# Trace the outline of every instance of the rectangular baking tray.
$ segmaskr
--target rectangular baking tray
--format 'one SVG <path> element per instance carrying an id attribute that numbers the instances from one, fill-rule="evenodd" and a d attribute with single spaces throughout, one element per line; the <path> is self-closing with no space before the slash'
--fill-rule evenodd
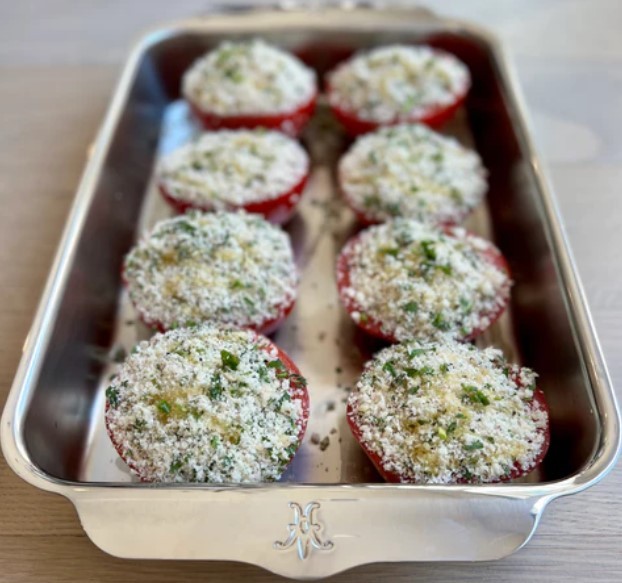
<path id="1" fill-rule="evenodd" d="M 599 481 L 614 465 L 620 446 L 620 419 L 608 373 L 597 341 L 554 200 L 525 125 L 521 98 L 510 66 L 497 39 L 482 29 L 413 9 L 378 10 L 361 8 L 290 11 L 276 9 L 217 14 L 168 26 L 145 36 L 130 56 L 89 159 L 2 418 L 2 446 L 7 461 L 16 473 L 36 487 L 62 494 L 74 502 L 87 535 L 105 551 L 123 558 L 214 559 L 248 562 L 293 578 L 320 578 L 363 563 L 394 561 L 490 560 L 506 556 L 528 542 L 546 505 L 557 497 L 577 492 Z M 199 131 L 179 95 L 180 76 L 194 59 L 221 40 L 259 36 L 303 55 L 321 75 L 339 56 L 356 49 L 395 42 L 426 42 L 453 52 L 469 66 L 474 86 L 464 108 L 444 131 L 477 149 L 490 173 L 488 200 L 469 220 L 468 227 L 494 240 L 508 258 L 515 282 L 509 312 L 477 343 L 498 345 L 513 359 L 537 370 L 551 409 L 552 447 L 541 468 L 522 481 L 509 484 L 461 486 L 426 486 L 383 484 L 350 435 L 344 419 L 345 397 L 375 345 L 358 334 L 338 304 L 333 273 L 334 257 L 354 226 L 354 219 L 338 198 L 334 175 L 336 159 L 348 144 L 322 104 L 303 138 L 313 160 L 312 178 L 297 217 L 287 226 L 303 276 L 297 308 L 274 340 L 290 353 L 308 379 L 312 405 L 310 426 L 303 446 L 280 483 L 248 485 L 142 484 L 134 480 L 109 443 L 103 425 L 104 391 L 119 354 L 150 333 L 138 324 L 120 282 L 121 260 L 136 238 L 157 220 L 170 214 L 153 186 L 153 167 L 158 158 Z M 311 442 L 312 434 L 329 440 L 325 449 Z"/>

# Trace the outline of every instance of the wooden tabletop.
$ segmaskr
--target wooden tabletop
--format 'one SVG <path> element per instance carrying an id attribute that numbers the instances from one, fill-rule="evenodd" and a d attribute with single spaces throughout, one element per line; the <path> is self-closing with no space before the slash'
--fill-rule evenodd
<path id="1" fill-rule="evenodd" d="M 140 2 L 43 0 L 0 3 L 0 263 L 0 403 L 6 397 L 20 356 L 20 352 L 85 161 L 87 149 L 96 132 L 128 48 L 139 32 L 163 21 L 204 12 L 207 2 L 185 0 Z M 535 134 L 548 165 L 614 383 L 622 387 L 622 241 L 622 99 L 622 42 L 617 25 L 622 21 L 622 3 L 616 1 L 574 2 L 510 0 L 500 3 L 472 1 L 463 6 L 449 0 L 434 3 L 436 10 L 480 21 L 496 30 L 513 52 L 532 117 Z M 260 581 L 277 579 L 258 568 L 227 563 L 130 561 L 113 558 L 98 550 L 85 536 L 70 502 L 37 490 L 18 479 L 0 459 L 0 581 L 20 582 L 103 581 L 218 581 L 245 577 Z M 337 581 L 423 580 L 428 581 L 622 581 L 622 470 L 618 466 L 601 484 L 581 494 L 552 503 L 529 546 L 508 558 L 494 563 L 373 565 L 359 568 L 333 578 Z"/>

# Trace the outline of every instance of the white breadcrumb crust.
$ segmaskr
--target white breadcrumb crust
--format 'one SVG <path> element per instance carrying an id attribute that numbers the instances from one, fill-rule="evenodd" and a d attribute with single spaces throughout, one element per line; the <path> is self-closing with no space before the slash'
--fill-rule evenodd
<path id="1" fill-rule="evenodd" d="M 241 211 L 233 213 L 226 212 L 206 213 L 194 212 L 158 222 L 149 235 L 137 244 L 125 258 L 124 275 L 131 299 L 144 321 L 151 325 L 159 325 L 165 329 L 207 321 L 234 326 L 259 328 L 268 321 L 282 316 L 284 308 L 294 302 L 297 290 L 298 277 L 290 241 L 286 233 L 258 216 Z"/>
<path id="2" fill-rule="evenodd" d="M 517 466 L 526 472 L 532 470 L 544 446 L 548 414 L 533 398 L 536 375 L 531 370 L 506 363 L 500 350 L 489 348 L 482 351 L 471 345 L 449 342 L 437 344 L 414 341 L 382 350 L 366 367 L 349 399 L 351 416 L 360 429 L 364 446 L 379 456 L 385 470 L 398 474 L 403 482 L 447 484 L 463 481 L 495 482 L 508 477 Z"/>
<path id="3" fill-rule="evenodd" d="M 259 39 L 248 42 L 225 42 L 196 61 L 184 75 L 182 81 L 182 94 L 203 111 L 222 116 L 290 113 L 310 102 L 316 91 L 317 82 L 314 71 L 307 67 L 296 57 Z"/>
<path id="4" fill-rule="evenodd" d="M 432 108 L 452 105 L 458 96 L 465 94 L 470 85 L 470 76 L 467 67 L 452 55 L 424 46 L 391 45 L 360 53 L 337 67 L 328 77 L 330 104 L 367 121 L 382 123 L 413 120 L 423 116 Z"/>
<path id="5" fill-rule="evenodd" d="M 443 223 L 457 223 L 480 203 L 487 189 L 486 172 L 477 153 L 461 146 L 455 139 L 443 136 L 422 125 L 412 124 L 384 128 L 359 138 L 339 163 L 340 185 L 349 203 L 358 211 L 376 222 L 382 222 L 397 216 L 415 218 L 424 222 Z"/>
<path id="6" fill-rule="evenodd" d="M 483 252 L 494 247 L 491 243 L 457 227 L 452 228 L 448 234 L 414 219 L 398 219 L 369 228 L 348 243 L 342 252 L 349 260 L 350 284 L 341 291 L 342 296 L 359 307 L 351 315 L 356 322 L 364 322 L 367 317 L 379 323 L 383 332 L 399 341 L 412 339 L 465 338 L 473 332 L 487 328 L 490 323 L 489 316 L 507 303 L 511 282 L 507 274 L 482 256 Z"/>
<path id="7" fill-rule="evenodd" d="M 181 329 L 157 335 L 139 344 L 125 362 L 107 390 L 106 424 L 116 446 L 120 448 L 125 461 L 143 480 L 162 482 L 262 482 L 277 480 L 298 446 L 302 420 L 301 388 L 292 389 L 286 368 L 280 366 L 276 349 L 267 339 L 246 331 L 219 329 L 204 327 Z"/>
<path id="8" fill-rule="evenodd" d="M 279 132 L 259 130 L 220 131 L 204 133 L 195 140 L 170 154 L 161 161 L 158 171 L 159 182 L 169 196 L 202 208 L 213 210 L 225 210 L 255 202 L 273 199 L 285 194 L 300 183 L 309 170 L 309 158 L 299 143 Z"/>

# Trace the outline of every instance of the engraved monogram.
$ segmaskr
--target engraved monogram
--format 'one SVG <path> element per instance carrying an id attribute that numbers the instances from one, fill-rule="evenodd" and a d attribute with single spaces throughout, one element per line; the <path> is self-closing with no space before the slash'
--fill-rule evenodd
<path id="1" fill-rule="evenodd" d="M 289 506 L 294 512 L 294 521 L 288 525 L 289 535 L 285 541 L 274 541 L 274 548 L 278 550 L 287 550 L 296 544 L 299 560 L 305 560 L 308 556 L 313 548 L 320 550 L 329 550 L 335 545 L 330 541 L 321 541 L 320 534 L 323 525 L 317 521 L 316 511 L 321 505 L 317 502 L 310 502 L 302 509 L 301 505 L 295 502 L 290 502 Z"/>

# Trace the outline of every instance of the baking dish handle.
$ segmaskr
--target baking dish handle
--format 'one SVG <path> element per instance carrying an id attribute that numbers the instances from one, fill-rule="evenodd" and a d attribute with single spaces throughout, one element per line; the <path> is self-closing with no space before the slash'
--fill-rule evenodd
<path id="1" fill-rule="evenodd" d="M 304 579 L 325 577 L 358 565 L 382 561 L 477 561 L 498 559 L 517 550 L 529 540 L 550 497 L 523 498 L 504 495 L 504 488 L 486 488 L 477 492 L 460 489 L 450 494 L 431 487 L 420 488 L 371 486 L 353 488 L 286 486 L 273 488 L 223 489 L 181 488 L 172 496 L 171 488 L 86 490 L 73 497 L 84 528 L 93 542 L 109 554 L 126 558 L 228 560 L 254 564 L 286 577 Z"/>

